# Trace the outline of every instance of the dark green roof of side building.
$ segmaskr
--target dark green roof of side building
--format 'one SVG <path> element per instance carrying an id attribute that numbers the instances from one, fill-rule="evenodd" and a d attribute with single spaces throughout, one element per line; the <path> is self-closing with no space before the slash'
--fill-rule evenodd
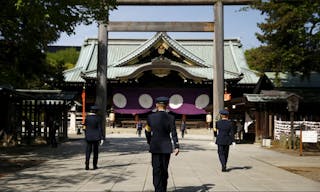
<path id="1" fill-rule="evenodd" d="M 276 82 L 276 72 L 265 72 L 265 74 L 273 83 L 276 87 L 283 88 L 320 88 L 320 73 L 315 72 L 311 72 L 309 77 L 302 77 L 302 74 L 298 73 L 294 74 L 294 75 L 288 72 L 286 73 L 279 73 L 278 76 L 280 84 L 278 85 L 274 82 Z"/>

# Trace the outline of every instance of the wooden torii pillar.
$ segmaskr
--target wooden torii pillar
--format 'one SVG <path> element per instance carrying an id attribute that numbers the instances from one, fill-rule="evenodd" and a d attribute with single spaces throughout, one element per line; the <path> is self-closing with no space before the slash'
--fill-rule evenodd
<path id="1" fill-rule="evenodd" d="M 108 42 L 108 38 L 107 25 L 108 19 L 107 17 L 107 21 L 98 21 L 99 26 L 98 27 L 98 60 L 97 65 L 96 96 L 95 105 L 100 107 L 99 108 L 99 114 L 102 120 L 101 125 L 103 129 L 102 128 L 104 137 L 105 135 L 106 118 L 107 94 L 107 68 Z"/>
<path id="2" fill-rule="evenodd" d="M 105 112 L 107 96 L 107 76 L 107 35 L 108 31 L 116 31 L 127 32 L 131 31 L 146 32 L 152 31 L 156 32 L 160 31 L 177 32 L 215 32 L 214 39 L 214 54 L 216 55 L 215 59 L 213 81 L 213 118 L 218 114 L 219 110 L 224 108 L 224 53 L 223 12 L 223 5 L 246 5 L 254 1 L 252 0 L 118 0 L 117 2 L 119 6 L 124 5 L 197 5 L 214 5 L 215 22 L 104 22 L 109 24 L 108 25 L 99 23 L 99 35 L 98 40 L 99 44 L 98 55 L 97 78 L 97 83 L 96 104 L 101 108 L 101 114 L 105 116 Z M 103 127 L 105 124 L 105 118 L 103 118 Z"/>

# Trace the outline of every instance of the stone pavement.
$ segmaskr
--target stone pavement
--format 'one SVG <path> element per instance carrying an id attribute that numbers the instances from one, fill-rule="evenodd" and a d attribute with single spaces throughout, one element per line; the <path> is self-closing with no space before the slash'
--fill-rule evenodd
<path id="1" fill-rule="evenodd" d="M 85 144 L 82 139 L 71 140 L 62 144 L 57 148 L 44 147 L 18 158 L 32 158 L 45 161 L 38 166 L 27 168 L 0 178 L 0 191 L 153 191 L 152 178 L 152 168 L 150 164 L 150 155 L 147 151 L 148 147 L 144 138 L 131 133 L 123 133 L 119 134 L 108 134 L 106 143 L 100 148 L 99 163 L 99 169 L 86 171 L 84 167 L 84 154 Z M 179 155 L 171 157 L 169 173 L 168 191 L 182 192 L 187 191 L 193 192 L 216 191 L 320 191 L 320 183 L 277 167 L 281 166 L 293 166 L 320 167 L 320 156 L 292 156 L 263 148 L 256 144 L 239 144 L 230 149 L 228 172 L 222 172 L 217 153 L 217 146 L 213 143 L 211 134 L 203 135 L 197 135 L 187 134 L 184 139 L 180 139 L 181 151 Z"/>

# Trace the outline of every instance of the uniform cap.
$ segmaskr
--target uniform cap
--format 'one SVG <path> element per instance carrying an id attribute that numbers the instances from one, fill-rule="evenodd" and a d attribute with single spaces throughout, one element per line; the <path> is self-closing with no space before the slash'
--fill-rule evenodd
<path id="1" fill-rule="evenodd" d="M 161 97 L 156 98 L 155 102 L 156 100 L 156 103 L 163 104 L 168 104 L 169 100 L 169 98 L 167 97 L 161 96 L 163 97 Z"/>
<path id="2" fill-rule="evenodd" d="M 223 109 L 218 112 L 222 115 L 229 115 L 229 111 L 225 109 Z"/>

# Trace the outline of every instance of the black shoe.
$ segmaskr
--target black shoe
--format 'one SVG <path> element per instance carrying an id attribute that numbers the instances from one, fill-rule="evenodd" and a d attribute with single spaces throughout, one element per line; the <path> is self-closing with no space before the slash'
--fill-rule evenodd
<path id="1" fill-rule="evenodd" d="M 95 165 L 93 169 L 95 170 L 98 169 L 97 165 L 96 167 Z"/>
<path id="2" fill-rule="evenodd" d="M 226 167 L 223 167 L 222 170 L 222 172 L 227 172 L 227 171 Z"/>
<path id="3" fill-rule="evenodd" d="M 87 166 L 86 165 L 85 170 L 89 170 L 89 167 Z"/>

